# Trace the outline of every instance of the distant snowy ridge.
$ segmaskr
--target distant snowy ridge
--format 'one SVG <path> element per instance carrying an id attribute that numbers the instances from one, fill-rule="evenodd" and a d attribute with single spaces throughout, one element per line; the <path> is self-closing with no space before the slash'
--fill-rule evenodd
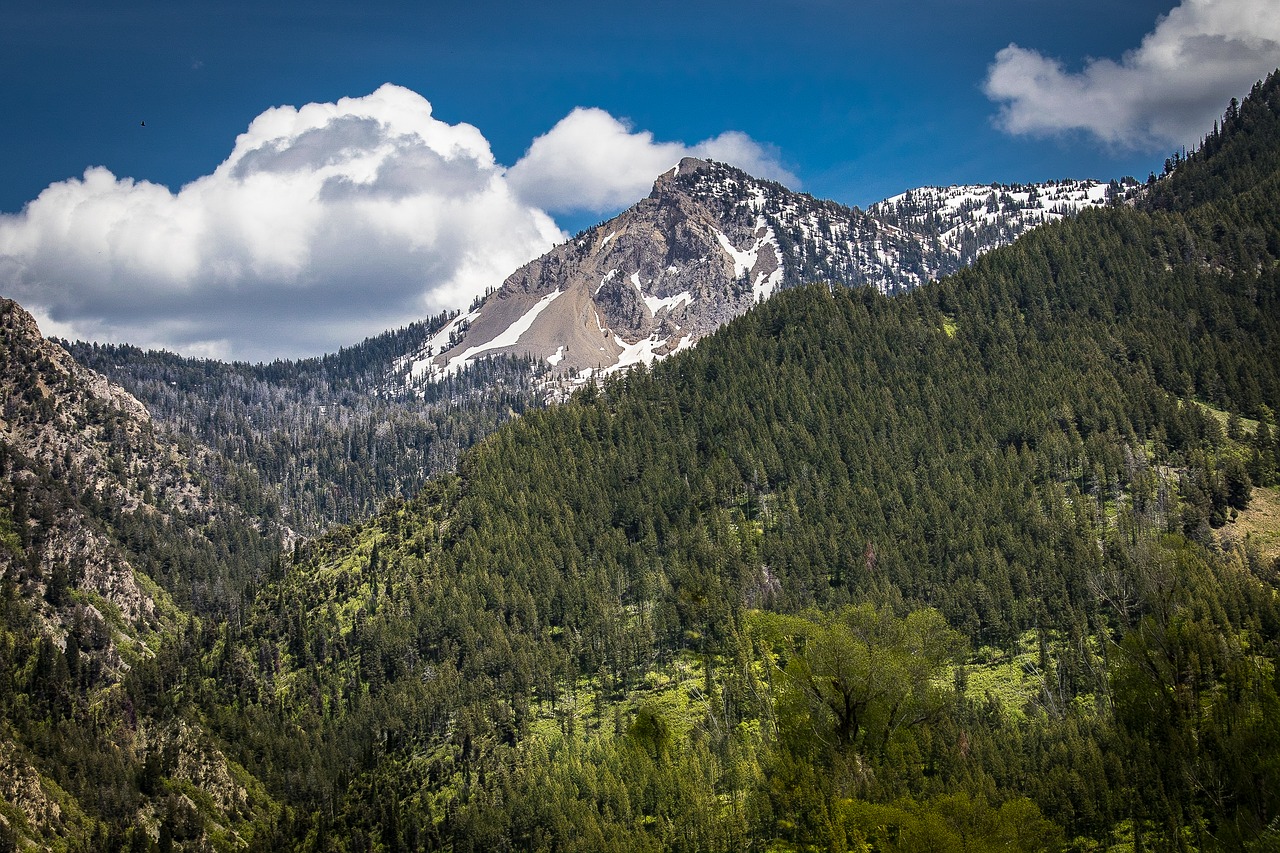
<path id="1" fill-rule="evenodd" d="M 479 359 L 502 353 L 546 362 L 552 382 L 568 387 L 592 376 L 654 361 L 688 347 L 779 289 L 815 281 L 871 286 L 885 293 L 901 292 L 960 269 L 985 252 L 1011 242 L 1027 230 L 1135 192 L 1137 183 L 1064 181 L 1041 184 L 918 188 L 873 205 L 865 212 L 795 192 L 722 164 L 688 158 L 658 177 L 649 196 L 611 220 L 585 231 L 516 271 L 469 312 L 454 318 L 416 352 L 397 360 L 387 386 L 404 391 L 453 373 Z"/>
<path id="2" fill-rule="evenodd" d="M 963 265 L 967 265 L 987 251 L 1009 243 L 1029 229 L 1076 214 L 1081 210 L 1131 196 L 1141 186 L 1131 180 L 1124 183 L 1087 180 L 1064 180 L 1038 184 L 1012 185 L 974 185 L 918 188 L 874 204 L 868 210 L 869 215 L 891 227 L 915 234 L 934 234 L 944 250 Z"/>

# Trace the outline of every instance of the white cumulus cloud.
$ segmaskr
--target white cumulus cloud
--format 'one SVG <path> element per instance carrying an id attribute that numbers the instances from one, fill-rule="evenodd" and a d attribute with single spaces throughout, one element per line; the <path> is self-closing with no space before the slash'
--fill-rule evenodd
<path id="1" fill-rule="evenodd" d="M 772 179 L 797 187 L 799 181 L 780 164 L 777 152 L 756 142 L 742 132 L 730 131 L 691 146 L 680 142 L 657 142 L 649 131 L 636 131 L 604 110 L 579 107 L 559 122 L 548 132 L 534 140 L 526 154 L 509 170 L 508 178 L 520 196 L 531 204 L 556 212 L 606 212 L 630 204 L 647 194 L 656 176 L 688 156 L 712 159 L 732 164 L 758 177 Z"/>
<path id="2" fill-rule="evenodd" d="M 1227 98 L 1245 93 L 1253 83 L 1280 65 L 1280 11 L 1275 0 L 1186 0 L 1158 20 L 1153 31 L 1119 60 L 1092 58 L 1077 72 L 1068 71 L 1062 62 L 1013 44 L 998 52 L 983 86 L 987 96 L 1001 104 L 998 124 L 1013 134 L 1046 134 L 1083 130 L 1110 144 L 1143 149 L 1196 144 L 1223 112 Z"/>
<path id="3" fill-rule="evenodd" d="M 0 289 L 34 311 L 49 331 L 77 337 L 168 347 L 184 352 L 253 359 L 319 354 L 449 307 L 458 307 L 564 237 L 548 214 L 515 198 L 482 133 L 467 124 L 451 125 L 432 117 L 430 103 L 407 89 L 387 84 L 368 96 L 266 110 L 239 136 L 229 157 L 215 171 L 177 190 L 116 176 L 100 166 L 48 187 L 19 214 L 0 216 Z"/>
<path id="4" fill-rule="evenodd" d="M 18 214 L 0 214 L 0 292 L 31 309 L 48 335 L 169 348 L 186 354 L 254 360 L 317 355 L 449 308 L 463 308 L 476 296 L 566 237 L 547 210 L 600 210 L 643 198 L 655 177 L 686 154 L 715 157 L 773 177 L 781 174 L 771 153 L 735 131 L 694 146 L 654 142 L 650 133 L 634 133 L 600 110 L 576 110 L 533 144 L 528 154 L 510 171 L 497 162 L 478 128 L 436 120 L 426 98 L 389 83 L 368 96 L 266 110 L 236 140 L 230 155 L 212 172 L 176 190 L 91 167 L 80 177 L 52 184 Z"/>

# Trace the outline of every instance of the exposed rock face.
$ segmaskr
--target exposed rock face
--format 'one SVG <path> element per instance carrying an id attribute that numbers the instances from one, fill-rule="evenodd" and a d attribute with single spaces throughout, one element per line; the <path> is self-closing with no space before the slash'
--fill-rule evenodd
<path id="1" fill-rule="evenodd" d="M 142 423 L 149 423 L 150 417 L 145 407 L 126 391 L 103 376 L 81 366 L 62 348 L 45 340 L 32 316 L 13 301 L 0 298 L 0 329 L 6 350 L 18 354 L 25 350 L 30 360 L 43 359 L 42 372 L 48 374 L 42 388 L 46 393 L 57 386 L 78 386 L 80 401 L 95 400 L 101 404 L 118 410 Z"/>
<path id="2" fill-rule="evenodd" d="M 392 385 L 405 386 L 439 377 L 481 358 L 502 353 L 547 361 L 555 373 L 583 376 L 649 362 L 689 346 L 778 289 L 814 281 L 871 286 L 887 293 L 902 291 L 962 267 L 983 252 L 1009 242 L 1028 229 L 1103 200 L 1109 188 L 1095 182 L 1068 182 L 1038 187 L 983 187 L 923 188 L 883 202 L 866 212 L 803 195 L 722 164 L 687 158 L 657 179 L 650 195 L 636 205 L 516 271 L 475 309 L 451 322 L 420 351 L 398 361 Z"/>
<path id="3" fill-rule="evenodd" d="M 0 737 L 0 802 L 7 804 L 18 813 L 13 820 L 0 812 L 0 820 L 12 837 L 29 839 L 35 843 L 53 844 L 56 840 L 84 827 L 86 821 L 77 808 L 64 809 L 58 792 L 52 787 L 14 744 Z"/>
<path id="4" fill-rule="evenodd" d="M 43 662 L 49 695 L 57 696 L 57 709 L 39 712 L 93 725 L 69 730 L 90 731 L 126 763 L 150 760 L 166 776 L 201 796 L 144 796 L 134 823 L 156 839 L 162 808 L 189 813 L 192 836 L 206 849 L 213 833 L 240 846 L 232 825 L 270 802 L 250 776 L 220 753 L 215 740 L 194 724 L 152 721 L 129 697 L 124 674 L 198 622 L 169 597 L 158 582 L 169 572 L 170 589 L 186 591 L 194 607 L 199 582 L 190 576 L 202 559 L 210 577 L 217 570 L 217 547 L 254 529 L 242 511 L 216 495 L 201 473 L 209 451 L 196 445 L 184 449 L 157 433 L 144 406 L 117 385 L 76 363 L 61 347 L 44 339 L 32 317 L 15 303 L 0 298 L 0 578 L 5 583 L 6 608 L 0 639 Z M 94 824 L 39 750 L 31 748 L 26 731 L 5 716 L 0 725 L 0 848 L 9 837 L 37 848 L 62 849 L 49 839 L 94 838 Z"/>
<path id="5" fill-rule="evenodd" d="M 416 375 L 440 374 L 483 355 L 505 353 L 547 359 L 558 371 L 583 371 L 647 361 L 686 346 L 748 308 L 759 295 L 767 295 L 780 282 L 780 260 L 776 241 L 758 213 L 746 206 L 725 216 L 714 211 L 700 194 L 701 183 L 686 186 L 679 175 L 701 176 L 725 169 L 702 161 L 687 160 L 658 180 L 650 196 L 612 220 L 594 228 L 516 271 L 478 310 L 460 318 L 433 341 L 432 359 L 421 358 L 413 370 Z"/>
<path id="6" fill-rule="evenodd" d="M 139 574 L 103 519 L 136 519 L 153 527 L 181 519 L 178 527 L 190 532 L 192 520 L 219 512 L 175 445 L 156 436 L 146 407 L 116 384 L 78 364 L 59 346 L 43 338 L 32 316 L 12 301 L 0 300 L 0 459 L 0 520 L 10 533 L 0 545 L 0 572 L 15 580 L 42 619 L 49 637 L 62 646 L 72 621 L 89 626 L 113 625 L 104 642 L 88 651 L 98 657 L 103 675 L 109 682 L 125 665 L 121 644 L 144 654 L 147 638 L 174 609 L 150 580 Z"/>
<path id="7" fill-rule="evenodd" d="M 33 492 L 59 490 L 119 506 L 122 511 L 138 511 L 147 487 L 141 480 L 146 463 L 128 449 L 154 446 L 148 412 L 135 398 L 100 375 L 81 367 L 60 347 L 43 339 L 33 318 L 15 303 L 3 299 L 0 303 L 0 388 L 5 402 L 0 413 L 0 442 L 3 446 L 8 503 L 31 503 Z M 69 506 L 33 525 L 29 518 L 16 518 L 25 545 L 22 554 L 0 549 L 0 568 L 18 574 L 46 614 L 51 635 L 61 642 L 65 619 L 59 615 L 60 596 L 50 586 L 58 583 L 88 591 L 118 609 L 129 624 L 144 630 L 157 613 L 155 599 L 142 588 L 127 560 L 93 521 Z M 121 662 L 113 647 L 107 651 L 109 670 Z"/>
<path id="8" fill-rule="evenodd" d="M 258 784 L 240 767 L 237 775 L 225 755 L 218 750 L 207 733 L 177 717 L 151 726 L 140 726 L 135 747 L 140 753 L 158 756 L 169 780 L 187 784 L 209 795 L 219 814 L 248 813 L 258 808 L 267 797 Z M 237 776 L 250 780 L 250 789 Z"/>

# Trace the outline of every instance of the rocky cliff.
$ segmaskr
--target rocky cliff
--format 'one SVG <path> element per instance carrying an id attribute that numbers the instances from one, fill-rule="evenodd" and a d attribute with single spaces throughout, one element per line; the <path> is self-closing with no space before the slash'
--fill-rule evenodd
<path id="1" fill-rule="evenodd" d="M 208 481 L 209 452 L 194 444 L 180 445 L 156 431 L 146 408 L 121 388 L 75 362 L 61 347 L 43 338 L 32 316 L 12 301 L 0 300 L 0 601 L 0 850 L 13 843 L 37 849 L 108 849 L 89 813 L 126 815 L 139 840 L 164 838 L 161 827 L 183 815 L 191 842 L 204 850 L 212 833 L 235 840 L 235 824 L 265 805 L 265 798 L 232 776 L 243 779 L 203 728 L 156 716 L 144 704 L 156 679 L 175 679 L 157 663 L 211 622 L 235 616 L 224 604 L 241 600 L 243 581 L 235 571 L 263 570 L 284 536 L 231 505 Z M 149 766 L 168 784 L 134 784 Z M 83 766 L 105 775 L 85 778 Z M 79 838 L 82 846 L 68 848 L 64 841 Z"/>

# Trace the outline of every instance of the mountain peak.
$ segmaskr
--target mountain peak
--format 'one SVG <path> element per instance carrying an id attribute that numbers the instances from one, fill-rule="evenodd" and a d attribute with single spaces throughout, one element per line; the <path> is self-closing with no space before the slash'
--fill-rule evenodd
<path id="1" fill-rule="evenodd" d="M 474 310 L 453 320 L 416 352 L 401 360 L 388 384 L 408 387 L 449 374 L 487 356 L 510 355 L 543 360 L 566 383 L 656 360 L 690 346 L 780 288 L 816 281 L 870 286 L 887 293 L 900 292 L 961 268 L 989 249 L 1008 243 L 1028 229 L 1106 200 L 1107 187 L 1095 181 L 1024 187 L 927 188 L 885 201 L 866 212 L 799 193 L 716 161 L 687 157 L 657 177 L 650 195 L 614 218 L 587 230 L 516 271 Z"/>
<path id="2" fill-rule="evenodd" d="M 715 164 L 711 161 L 699 158 L 689 157 L 684 157 L 679 162 L 671 171 L 673 177 L 694 172 L 710 170 Z"/>
<path id="3" fill-rule="evenodd" d="M 684 157 L 676 165 L 662 173 L 655 179 L 650 197 L 670 191 L 675 187 L 685 186 L 692 182 L 697 185 L 708 177 L 715 177 L 718 171 L 727 170 L 740 171 L 731 167 L 709 160 L 691 157 Z M 739 173 L 744 177 L 750 177 L 743 173 Z"/>

